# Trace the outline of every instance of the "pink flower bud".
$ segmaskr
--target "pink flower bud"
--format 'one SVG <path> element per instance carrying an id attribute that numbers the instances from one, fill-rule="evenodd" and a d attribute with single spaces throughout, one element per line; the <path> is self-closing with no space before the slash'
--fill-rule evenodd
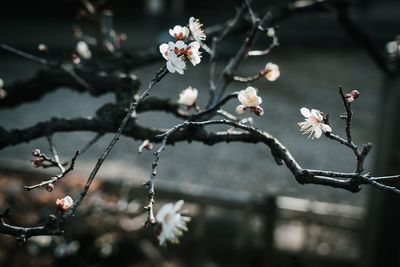
<path id="1" fill-rule="evenodd" d="M 144 141 L 138 149 L 138 152 L 141 153 L 142 153 L 143 149 L 150 150 L 154 149 L 153 148 L 153 144 L 147 139 L 145 140 Z"/>
<path id="2" fill-rule="evenodd" d="M 54 188 L 54 184 L 52 183 L 51 183 L 46 186 L 46 190 L 49 192 L 52 192 Z"/>
<path id="3" fill-rule="evenodd" d="M 41 153 L 40 149 L 36 148 L 32 150 L 32 155 L 38 157 L 39 157 Z"/>
<path id="4" fill-rule="evenodd" d="M 252 107 L 251 110 L 253 112 L 258 116 L 262 116 L 264 113 L 264 111 L 262 107 L 260 106 L 255 106 L 257 107 Z"/>
<path id="5" fill-rule="evenodd" d="M 76 54 L 72 54 L 71 59 L 74 64 L 79 64 L 81 60 L 79 56 Z"/>
<path id="6" fill-rule="evenodd" d="M 31 161 L 33 166 L 36 167 L 36 168 L 41 166 L 43 162 L 43 159 L 40 157 L 34 157 Z"/>
<path id="7" fill-rule="evenodd" d="M 349 93 L 354 97 L 354 99 L 358 98 L 358 97 L 360 94 L 358 90 L 353 90 Z"/>

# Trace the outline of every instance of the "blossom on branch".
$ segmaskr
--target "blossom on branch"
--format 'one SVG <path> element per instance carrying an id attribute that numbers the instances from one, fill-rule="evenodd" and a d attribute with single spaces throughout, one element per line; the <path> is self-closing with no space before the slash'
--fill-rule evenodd
<path id="1" fill-rule="evenodd" d="M 195 40 L 200 43 L 207 38 L 206 37 L 206 36 L 203 29 L 202 28 L 203 24 L 200 23 L 199 19 L 195 19 L 194 17 L 190 17 L 189 22 L 189 28 L 192 35 Z"/>
<path id="2" fill-rule="evenodd" d="M 185 54 L 192 64 L 194 66 L 200 63 L 201 61 L 201 52 L 199 51 L 200 47 L 200 46 L 199 42 L 195 41 L 189 44 L 184 52 Z"/>
<path id="3" fill-rule="evenodd" d="M 63 212 L 67 212 L 73 204 L 73 199 L 69 196 L 65 196 L 64 198 L 56 200 L 56 204 L 59 210 L 61 210 Z"/>
<path id="4" fill-rule="evenodd" d="M 249 86 L 245 90 L 241 90 L 238 94 L 238 100 L 239 100 L 241 104 L 236 107 L 236 111 L 238 114 L 242 114 L 248 109 L 249 109 L 253 112 L 258 116 L 259 116 L 263 115 L 264 111 L 260 105 L 262 103 L 262 99 L 257 94 L 257 89 L 253 87 Z"/>
<path id="5" fill-rule="evenodd" d="M 189 30 L 186 26 L 182 27 L 183 26 L 176 25 L 174 28 L 169 30 L 169 34 L 173 37 L 174 37 L 178 40 L 182 40 L 186 39 L 189 35 Z"/>
<path id="6" fill-rule="evenodd" d="M 203 30 L 201 28 L 202 24 L 200 24 L 198 20 L 192 17 L 189 21 L 189 25 L 190 31 L 186 26 L 184 27 L 177 25 L 172 29 L 169 30 L 170 35 L 176 38 L 177 41 L 175 42 L 164 43 L 159 46 L 159 50 L 162 55 L 167 61 L 167 68 L 169 72 L 173 73 L 178 72 L 179 74 L 183 74 L 186 67 L 186 63 L 185 60 L 188 59 L 194 67 L 201 62 L 200 42 L 205 39 L 205 35 Z M 187 45 L 183 40 L 187 39 L 191 33 L 195 40 Z"/>
<path id="7" fill-rule="evenodd" d="M 360 94 L 358 90 L 352 90 L 351 92 L 344 95 L 346 99 L 347 102 L 350 103 L 354 101 L 356 99 L 357 99 Z"/>
<path id="8" fill-rule="evenodd" d="M 166 245 L 167 240 L 168 241 L 175 244 L 179 243 L 179 237 L 183 235 L 183 231 L 187 231 L 188 229 L 186 225 L 190 220 L 190 217 L 180 215 L 180 211 L 184 203 L 184 200 L 180 200 L 174 204 L 170 203 L 166 204 L 161 207 L 156 216 L 156 221 L 160 224 L 161 230 L 158 236 L 160 246 L 161 245 Z"/>
<path id="9" fill-rule="evenodd" d="M 305 117 L 305 121 L 303 122 L 299 122 L 298 124 L 300 127 L 300 131 L 304 134 L 309 134 L 309 138 L 314 139 L 314 137 L 319 138 L 320 138 L 323 132 L 331 132 L 332 130 L 330 126 L 324 123 L 323 124 L 324 119 L 320 111 L 315 109 L 311 109 L 311 111 L 307 108 L 304 107 L 300 109 L 301 114 Z"/>
<path id="10" fill-rule="evenodd" d="M 76 51 L 79 55 L 81 58 L 86 59 L 90 59 L 92 55 L 91 52 L 87 43 L 83 41 L 79 41 L 76 46 Z"/>
<path id="11" fill-rule="evenodd" d="M 195 104 L 198 96 L 198 90 L 195 88 L 193 88 L 190 86 L 184 90 L 180 93 L 178 101 L 177 101 L 179 104 L 186 105 L 188 109 L 192 108 Z"/>
<path id="12" fill-rule="evenodd" d="M 184 74 L 184 70 L 186 69 L 186 64 L 184 60 L 183 56 L 178 56 L 174 53 L 168 53 L 168 55 L 167 68 L 169 72 L 174 73 L 176 72 L 180 74 Z"/>
<path id="13" fill-rule="evenodd" d="M 272 81 L 274 81 L 279 78 L 280 74 L 279 66 L 275 64 L 270 62 L 271 63 L 267 63 L 265 67 L 261 72 L 267 80 Z"/>

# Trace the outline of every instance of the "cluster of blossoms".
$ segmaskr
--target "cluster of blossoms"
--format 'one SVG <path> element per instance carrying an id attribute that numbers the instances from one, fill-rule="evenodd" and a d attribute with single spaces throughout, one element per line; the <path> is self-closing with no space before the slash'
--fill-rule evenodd
<path id="1" fill-rule="evenodd" d="M 176 25 L 174 28 L 169 30 L 169 34 L 177 40 L 174 44 L 174 42 L 164 43 L 160 45 L 159 50 L 162 55 L 167 61 L 167 68 L 169 72 L 174 73 L 184 74 L 184 70 L 186 69 L 186 64 L 185 59 L 188 59 L 194 67 L 201 62 L 200 43 L 206 39 L 206 36 L 198 19 L 192 17 L 189 19 L 189 23 L 188 27 Z M 195 40 L 187 44 L 183 42 L 191 37 Z"/>
<path id="2" fill-rule="evenodd" d="M 323 132 L 330 132 L 332 131 L 331 127 L 327 124 L 324 123 L 324 119 L 320 111 L 315 109 L 311 109 L 311 111 L 307 108 L 304 107 L 300 109 L 301 114 L 305 117 L 305 121 L 303 122 L 299 122 L 298 124 L 300 127 L 300 131 L 304 134 L 309 134 L 309 138 L 311 137 L 312 139 L 316 138 L 320 138 Z"/>
<path id="3" fill-rule="evenodd" d="M 249 86 L 245 90 L 241 90 L 238 94 L 238 99 L 241 104 L 236 107 L 236 111 L 238 114 L 242 114 L 247 110 L 249 110 L 253 112 L 258 116 L 262 116 L 264 113 L 263 108 L 259 105 L 262 103 L 262 99 L 257 94 L 257 89 L 253 87 Z"/>
<path id="4" fill-rule="evenodd" d="M 156 216 L 156 220 L 161 228 L 158 237 L 160 245 L 166 245 L 167 240 L 172 243 L 179 243 L 179 237 L 183 235 L 183 231 L 187 231 L 188 229 L 186 225 L 190 220 L 190 217 L 182 216 L 180 212 L 183 206 L 184 202 L 183 200 L 180 200 L 174 204 L 170 203 L 163 205 L 158 212 Z"/>

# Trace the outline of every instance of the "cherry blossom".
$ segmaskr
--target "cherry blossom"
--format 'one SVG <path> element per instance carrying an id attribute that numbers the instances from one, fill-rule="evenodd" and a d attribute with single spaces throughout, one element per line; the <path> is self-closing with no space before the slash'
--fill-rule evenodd
<path id="1" fill-rule="evenodd" d="M 202 41 L 206 39 L 206 36 L 202 28 L 203 24 L 200 23 L 199 19 L 195 19 L 194 17 L 190 17 L 189 22 L 189 28 L 191 33 L 193 37 L 196 41 L 201 43 Z"/>
<path id="2" fill-rule="evenodd" d="M 249 109 L 257 115 L 259 116 L 263 115 L 264 111 L 260 105 L 262 103 L 262 99 L 257 94 L 257 89 L 253 87 L 249 86 L 245 90 L 241 90 L 238 94 L 238 100 L 239 100 L 241 104 L 236 107 L 236 111 L 238 114 L 242 114 L 248 109 Z"/>
<path id="3" fill-rule="evenodd" d="M 64 198 L 56 200 L 56 204 L 58 208 L 59 209 L 64 212 L 67 212 L 69 209 L 73 204 L 73 199 L 69 196 L 65 196 Z"/>
<path id="4" fill-rule="evenodd" d="M 179 237 L 183 235 L 183 231 L 187 231 L 188 229 L 186 225 L 190 220 L 190 217 L 180 215 L 180 211 L 184 203 L 184 200 L 180 200 L 174 204 L 170 203 L 166 204 L 161 207 L 156 216 L 156 221 L 161 225 L 161 230 L 158 236 L 160 246 L 161 245 L 166 245 L 167 240 L 172 243 L 179 243 Z"/>
<path id="5" fill-rule="evenodd" d="M 262 70 L 262 75 L 264 75 L 266 79 L 270 81 L 275 81 L 278 77 L 279 79 L 280 73 L 279 66 L 275 64 L 270 62 L 271 63 L 267 63 L 263 71 Z"/>
<path id="6" fill-rule="evenodd" d="M 307 108 L 304 107 L 300 109 L 301 114 L 305 117 L 305 121 L 304 122 L 300 122 L 297 124 L 301 127 L 300 130 L 304 134 L 309 134 L 309 138 L 315 139 L 313 137 L 320 138 L 323 132 L 331 132 L 332 130 L 330 126 L 324 123 L 323 124 L 324 119 L 320 111 L 315 109 L 311 109 L 311 111 Z"/>
<path id="7" fill-rule="evenodd" d="M 187 47 L 185 51 L 185 54 L 192 64 L 194 66 L 200 63 L 201 61 L 201 52 L 199 51 L 200 47 L 200 46 L 199 42 L 195 41 L 193 42 L 191 42 Z"/>
<path id="8" fill-rule="evenodd" d="M 183 58 L 183 56 L 179 56 L 179 57 L 174 53 L 168 53 L 168 55 L 167 68 L 169 72 L 174 73 L 176 72 L 180 74 L 184 74 L 184 70 L 186 69 L 186 64 Z"/>
<path id="9" fill-rule="evenodd" d="M 193 107 L 194 106 L 198 96 L 198 90 L 195 88 L 193 88 L 190 86 L 184 90 L 180 93 L 179 98 L 177 102 L 180 104 L 185 105 L 189 108 Z"/>
<path id="10" fill-rule="evenodd" d="M 87 43 L 83 41 L 79 41 L 76 46 L 76 50 L 80 57 L 84 59 L 90 59 L 92 55 L 88 45 Z"/>
<path id="11" fill-rule="evenodd" d="M 348 103 L 350 103 L 354 101 L 356 99 L 357 99 L 360 94 L 358 90 L 353 90 L 349 93 L 345 94 L 345 97 Z"/>
<path id="12" fill-rule="evenodd" d="M 169 34 L 173 37 L 174 37 L 178 40 L 182 40 L 186 39 L 189 35 L 189 30 L 186 26 L 182 27 L 183 26 L 176 25 L 174 28 L 169 30 Z"/>

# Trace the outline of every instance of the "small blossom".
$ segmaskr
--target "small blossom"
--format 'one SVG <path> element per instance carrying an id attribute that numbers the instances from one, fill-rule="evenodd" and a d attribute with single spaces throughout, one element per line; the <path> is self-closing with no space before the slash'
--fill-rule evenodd
<path id="1" fill-rule="evenodd" d="M 0 77 L 0 88 L 3 88 L 4 84 L 4 82 Z"/>
<path id="2" fill-rule="evenodd" d="M 74 64 L 79 64 L 81 61 L 80 57 L 76 54 L 72 54 L 71 59 Z"/>
<path id="3" fill-rule="evenodd" d="M 44 159 L 41 157 L 35 156 L 31 161 L 32 165 L 37 168 L 41 166 L 42 166 Z"/>
<path id="4" fill-rule="evenodd" d="M 160 45 L 159 48 L 160 53 L 161 53 L 164 58 L 164 59 L 168 60 L 168 55 L 170 48 L 169 50 L 169 45 L 165 43 L 164 43 Z"/>
<path id="5" fill-rule="evenodd" d="M 349 93 L 345 94 L 345 97 L 348 103 L 350 103 L 354 101 L 356 99 L 357 99 L 360 94 L 358 90 L 353 90 Z"/>
<path id="6" fill-rule="evenodd" d="M 79 41 L 76 46 L 76 50 L 80 57 L 84 59 L 90 59 L 92 55 L 88 45 L 87 43 L 83 41 Z"/>
<path id="7" fill-rule="evenodd" d="M 244 105 L 238 105 L 236 108 L 236 113 L 239 114 L 243 114 L 248 108 Z"/>
<path id="8" fill-rule="evenodd" d="M 320 111 L 315 109 L 311 109 L 311 111 L 304 107 L 300 109 L 301 114 L 305 117 L 305 121 L 304 122 L 300 122 L 297 124 L 301 127 L 300 130 L 304 134 L 309 134 L 309 138 L 315 139 L 314 138 L 314 137 L 319 138 L 321 137 L 323 131 L 324 132 L 331 132 L 332 130 L 330 126 L 324 123 L 323 122 L 324 119 Z"/>
<path id="9" fill-rule="evenodd" d="M 268 28 L 267 32 L 267 36 L 269 37 L 273 37 L 275 34 L 275 29 L 271 27 L 272 28 Z"/>
<path id="10" fill-rule="evenodd" d="M 194 17 L 190 17 L 189 22 L 189 28 L 191 33 L 193 37 L 197 42 L 201 42 L 206 39 L 206 36 L 202 28 L 203 24 L 200 23 L 199 19 L 195 19 Z"/>
<path id="11" fill-rule="evenodd" d="M 138 147 L 138 152 L 139 154 L 142 153 L 143 149 L 150 150 L 154 149 L 153 148 L 153 144 L 147 139 L 145 140 L 144 140 L 142 144 Z"/>
<path id="12" fill-rule="evenodd" d="M 38 50 L 41 52 L 47 52 L 48 50 L 48 49 L 47 45 L 41 43 L 41 44 L 38 45 Z"/>
<path id="13" fill-rule="evenodd" d="M 262 70 L 262 75 L 264 75 L 267 80 L 271 81 L 275 81 L 280 75 L 280 73 L 279 66 L 275 64 L 270 62 L 271 63 L 267 63 L 263 71 Z"/>
<path id="14" fill-rule="evenodd" d="M 179 57 L 174 53 L 168 53 L 168 55 L 167 68 L 169 72 L 174 73 L 176 72 L 182 75 L 183 73 L 184 75 L 184 71 L 186 68 L 186 64 L 182 56 L 179 56 Z"/>
<path id="15" fill-rule="evenodd" d="M 189 108 L 193 107 L 194 106 L 198 96 L 198 90 L 195 88 L 193 88 L 190 86 L 184 90 L 180 93 L 179 98 L 177 102 L 180 104 L 185 105 Z"/>
<path id="16" fill-rule="evenodd" d="M 164 43 L 159 46 L 159 50 L 163 57 L 167 60 L 168 60 L 168 55 L 172 52 L 179 56 L 184 53 L 187 49 L 187 45 L 184 42 L 179 40 L 176 43 L 170 42 L 168 44 Z"/>
<path id="17" fill-rule="evenodd" d="M 0 100 L 5 98 L 7 95 L 7 91 L 3 90 L 5 89 L 0 88 Z"/>
<path id="18" fill-rule="evenodd" d="M 241 90 L 238 95 L 238 100 L 239 100 L 241 104 L 236 107 L 236 112 L 239 114 L 243 114 L 248 108 L 258 116 L 260 116 L 264 114 L 263 110 L 260 106 L 261 102 L 262 104 L 262 99 L 257 94 L 257 89 L 253 87 L 249 86 L 245 90 Z"/>
<path id="19" fill-rule="evenodd" d="M 173 37 L 174 37 L 178 40 L 182 40 L 186 39 L 189 35 L 189 30 L 186 26 L 182 27 L 183 26 L 176 25 L 174 28 L 169 30 L 169 34 Z"/>
<path id="20" fill-rule="evenodd" d="M 58 208 L 59 209 L 64 212 L 67 212 L 69 209 L 73 204 L 73 199 L 69 196 L 65 196 L 64 198 L 56 200 L 56 204 Z"/>
<path id="21" fill-rule="evenodd" d="M 180 215 L 180 211 L 184 203 L 184 200 L 180 200 L 174 204 L 170 203 L 163 205 L 158 212 L 156 216 L 156 221 L 161 225 L 161 230 L 158 236 L 160 246 L 161 245 L 166 245 L 167 240 L 172 243 L 179 243 L 178 238 L 183 235 L 183 231 L 187 231 L 188 229 L 186 225 L 190 220 L 190 217 Z"/>
<path id="22" fill-rule="evenodd" d="M 32 150 L 32 155 L 37 157 L 40 156 L 41 152 L 40 149 L 36 148 Z"/>
<path id="23" fill-rule="evenodd" d="M 201 52 L 199 51 L 200 47 L 200 46 L 199 42 L 195 41 L 193 42 L 191 42 L 187 47 L 185 51 L 185 54 L 192 64 L 194 66 L 200 63 L 201 61 Z"/>

